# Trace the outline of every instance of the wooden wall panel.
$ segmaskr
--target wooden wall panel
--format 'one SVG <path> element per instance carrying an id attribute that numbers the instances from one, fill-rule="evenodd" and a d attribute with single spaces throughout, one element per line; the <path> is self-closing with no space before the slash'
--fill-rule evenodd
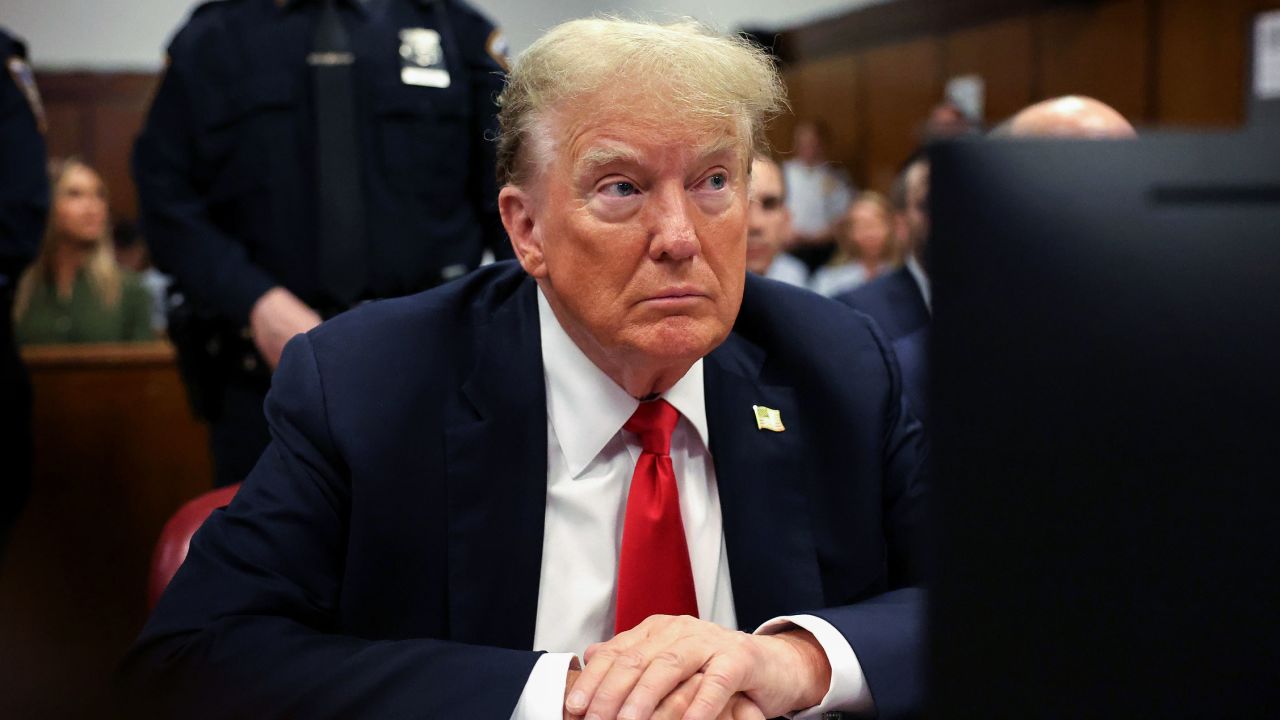
<path id="1" fill-rule="evenodd" d="M 1255 0 L 1218 0 L 1210 4 L 1199 0 L 1161 0 L 1158 11 L 1159 45 L 1156 51 L 1157 72 L 1155 98 L 1157 116 L 1162 124 L 1187 127 L 1206 126 L 1239 126 L 1245 119 L 1248 37 L 1252 30 L 1252 15 L 1266 6 L 1280 7 L 1280 1 L 1262 2 Z"/>
<path id="2" fill-rule="evenodd" d="M 967 74 L 977 74 L 983 78 L 985 85 L 985 122 L 990 125 L 1000 122 L 1033 101 L 1033 24 L 1028 16 L 1023 15 L 953 32 L 944 37 L 944 78 Z"/>
<path id="3" fill-rule="evenodd" d="M 859 119 L 864 130 L 860 149 L 861 171 L 856 175 L 861 187 L 887 192 L 898 167 L 920 143 L 922 126 L 930 111 L 941 100 L 943 85 L 941 40 L 932 35 L 920 39 L 873 48 L 862 54 L 862 90 L 859 95 Z"/>
<path id="4" fill-rule="evenodd" d="M 858 155 L 858 135 L 861 129 L 857 121 L 858 109 L 859 66 L 857 57 L 851 53 L 822 59 L 802 66 L 788 74 L 787 80 L 794 107 L 805 107 L 804 112 L 795 114 L 796 119 L 818 120 L 826 124 L 831 133 L 828 155 L 831 160 L 843 164 L 853 173 Z M 787 135 L 778 137 L 774 147 L 784 157 L 792 151 L 792 139 L 788 130 Z"/>
<path id="5" fill-rule="evenodd" d="M 1146 124 L 1155 120 L 1149 99 L 1149 30 L 1151 19 L 1148 0 L 1113 0 L 1094 4 L 1057 7 L 1039 12 L 1036 21 L 1040 56 L 1038 90 L 1042 98 L 1071 94 L 1089 95 L 1109 104 L 1136 124 Z"/>
<path id="6" fill-rule="evenodd" d="M 92 131 L 93 163 L 105 180 L 110 191 L 111 210 L 114 217 L 137 219 L 137 199 L 130 169 L 130 160 L 133 144 L 145 120 L 145 109 L 126 104 L 99 104 L 92 108 Z"/>
<path id="7" fill-rule="evenodd" d="M 37 73 L 36 79 L 48 110 L 48 136 L 50 156 L 78 155 L 102 175 L 110 192 L 113 218 L 136 219 L 136 193 L 128 168 L 128 160 L 133 142 L 141 128 L 157 76 L 150 73 L 107 73 L 42 71 Z"/>

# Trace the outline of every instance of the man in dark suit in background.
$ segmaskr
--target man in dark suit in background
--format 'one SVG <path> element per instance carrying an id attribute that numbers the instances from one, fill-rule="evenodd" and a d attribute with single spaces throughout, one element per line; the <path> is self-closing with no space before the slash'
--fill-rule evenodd
<path id="1" fill-rule="evenodd" d="M 696 24 L 581 20 L 558 26 L 525 51 L 501 95 L 500 208 L 519 263 L 499 263 L 433 292 L 359 307 L 289 342 L 267 403 L 273 441 L 229 508 L 210 517 L 123 668 L 135 700 L 184 717 L 763 718 L 791 712 L 895 718 L 916 715 L 921 705 L 920 547 L 923 448 L 919 424 L 904 409 L 900 379 L 886 341 L 863 316 L 807 292 L 745 273 L 751 156 L 783 98 L 770 58 L 743 39 L 717 37 Z"/>
<path id="2" fill-rule="evenodd" d="M 927 345 L 930 316 L 931 290 L 925 263 L 925 255 L 930 231 L 928 207 L 929 177 L 928 156 L 922 150 L 911 157 L 895 179 L 890 198 L 896 209 L 897 235 L 905 242 L 906 258 L 903 268 L 837 297 L 841 301 L 871 316 L 890 338 L 902 370 L 906 392 L 916 415 L 927 422 Z"/>

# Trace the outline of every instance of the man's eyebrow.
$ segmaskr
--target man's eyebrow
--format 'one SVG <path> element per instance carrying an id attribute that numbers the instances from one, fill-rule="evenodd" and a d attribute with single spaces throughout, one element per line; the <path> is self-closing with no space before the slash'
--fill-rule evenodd
<path id="1" fill-rule="evenodd" d="M 579 157 L 575 165 L 582 172 L 620 162 L 638 164 L 642 162 L 642 154 L 636 149 L 621 145 L 602 145 L 589 148 Z M 735 138 L 725 136 L 711 142 L 696 150 L 696 159 L 703 161 L 720 154 L 738 149 L 739 141 Z"/>
<path id="2" fill-rule="evenodd" d="M 635 149 L 623 146 L 614 145 L 594 146 L 584 152 L 575 164 L 580 170 L 587 170 L 602 167 L 617 162 L 624 162 L 639 163 L 642 155 Z"/>

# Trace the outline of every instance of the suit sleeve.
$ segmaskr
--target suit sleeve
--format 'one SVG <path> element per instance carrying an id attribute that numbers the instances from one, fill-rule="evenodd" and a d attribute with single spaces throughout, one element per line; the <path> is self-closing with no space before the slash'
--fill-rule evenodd
<path id="1" fill-rule="evenodd" d="M 24 266 L 35 256 L 43 230 L 49 203 L 49 191 L 45 165 L 46 159 L 45 141 L 32 108 L 10 70 L 0 71 L 0 279 L 14 282 Z M 0 61 L 8 63 L 8 53 L 0 50 Z M 4 38 L 0 37 L 0 46 L 4 45 Z"/>
<path id="2" fill-rule="evenodd" d="M 185 29 L 170 46 L 170 63 L 162 79 L 133 153 L 133 173 L 138 192 L 142 225 L 153 259 L 161 270 L 174 276 L 182 288 L 200 304 L 237 323 L 245 323 L 256 300 L 278 282 L 251 260 L 244 245 L 220 229 L 209 215 L 207 186 L 199 179 L 207 172 L 198 153 L 198 134 L 201 127 L 194 98 L 200 89 L 193 75 L 194 62 Z"/>
<path id="3" fill-rule="evenodd" d="M 293 339 L 286 348 L 265 406 L 273 441 L 228 509 L 214 513 L 192 540 L 188 558 L 166 592 L 119 672 L 126 703 L 141 716 L 219 718 L 303 718 L 508 717 L 539 655 L 533 652 L 482 647 L 431 639 L 380 641 L 339 634 L 340 590 L 352 492 L 329 434 L 322 380 L 308 337 Z"/>
<path id="4" fill-rule="evenodd" d="M 879 720 L 918 717 L 923 713 L 926 663 L 925 594 L 920 588 L 927 567 L 924 523 L 927 450 L 922 426 L 909 410 L 897 362 L 886 338 L 874 325 L 868 322 L 883 357 L 889 381 L 883 454 L 884 479 L 883 518 L 888 554 L 889 592 L 853 605 L 812 612 L 839 630 L 852 648 L 865 675 Z"/>

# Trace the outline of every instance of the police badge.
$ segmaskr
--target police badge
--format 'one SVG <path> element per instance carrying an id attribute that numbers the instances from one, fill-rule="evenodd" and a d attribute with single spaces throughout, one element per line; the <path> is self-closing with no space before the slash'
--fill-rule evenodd
<path id="1" fill-rule="evenodd" d="M 399 53 L 401 58 L 401 79 L 404 84 L 426 87 L 447 88 L 450 84 L 450 76 L 446 66 L 440 35 L 436 30 L 422 28 L 404 28 L 397 33 L 401 42 Z"/>

